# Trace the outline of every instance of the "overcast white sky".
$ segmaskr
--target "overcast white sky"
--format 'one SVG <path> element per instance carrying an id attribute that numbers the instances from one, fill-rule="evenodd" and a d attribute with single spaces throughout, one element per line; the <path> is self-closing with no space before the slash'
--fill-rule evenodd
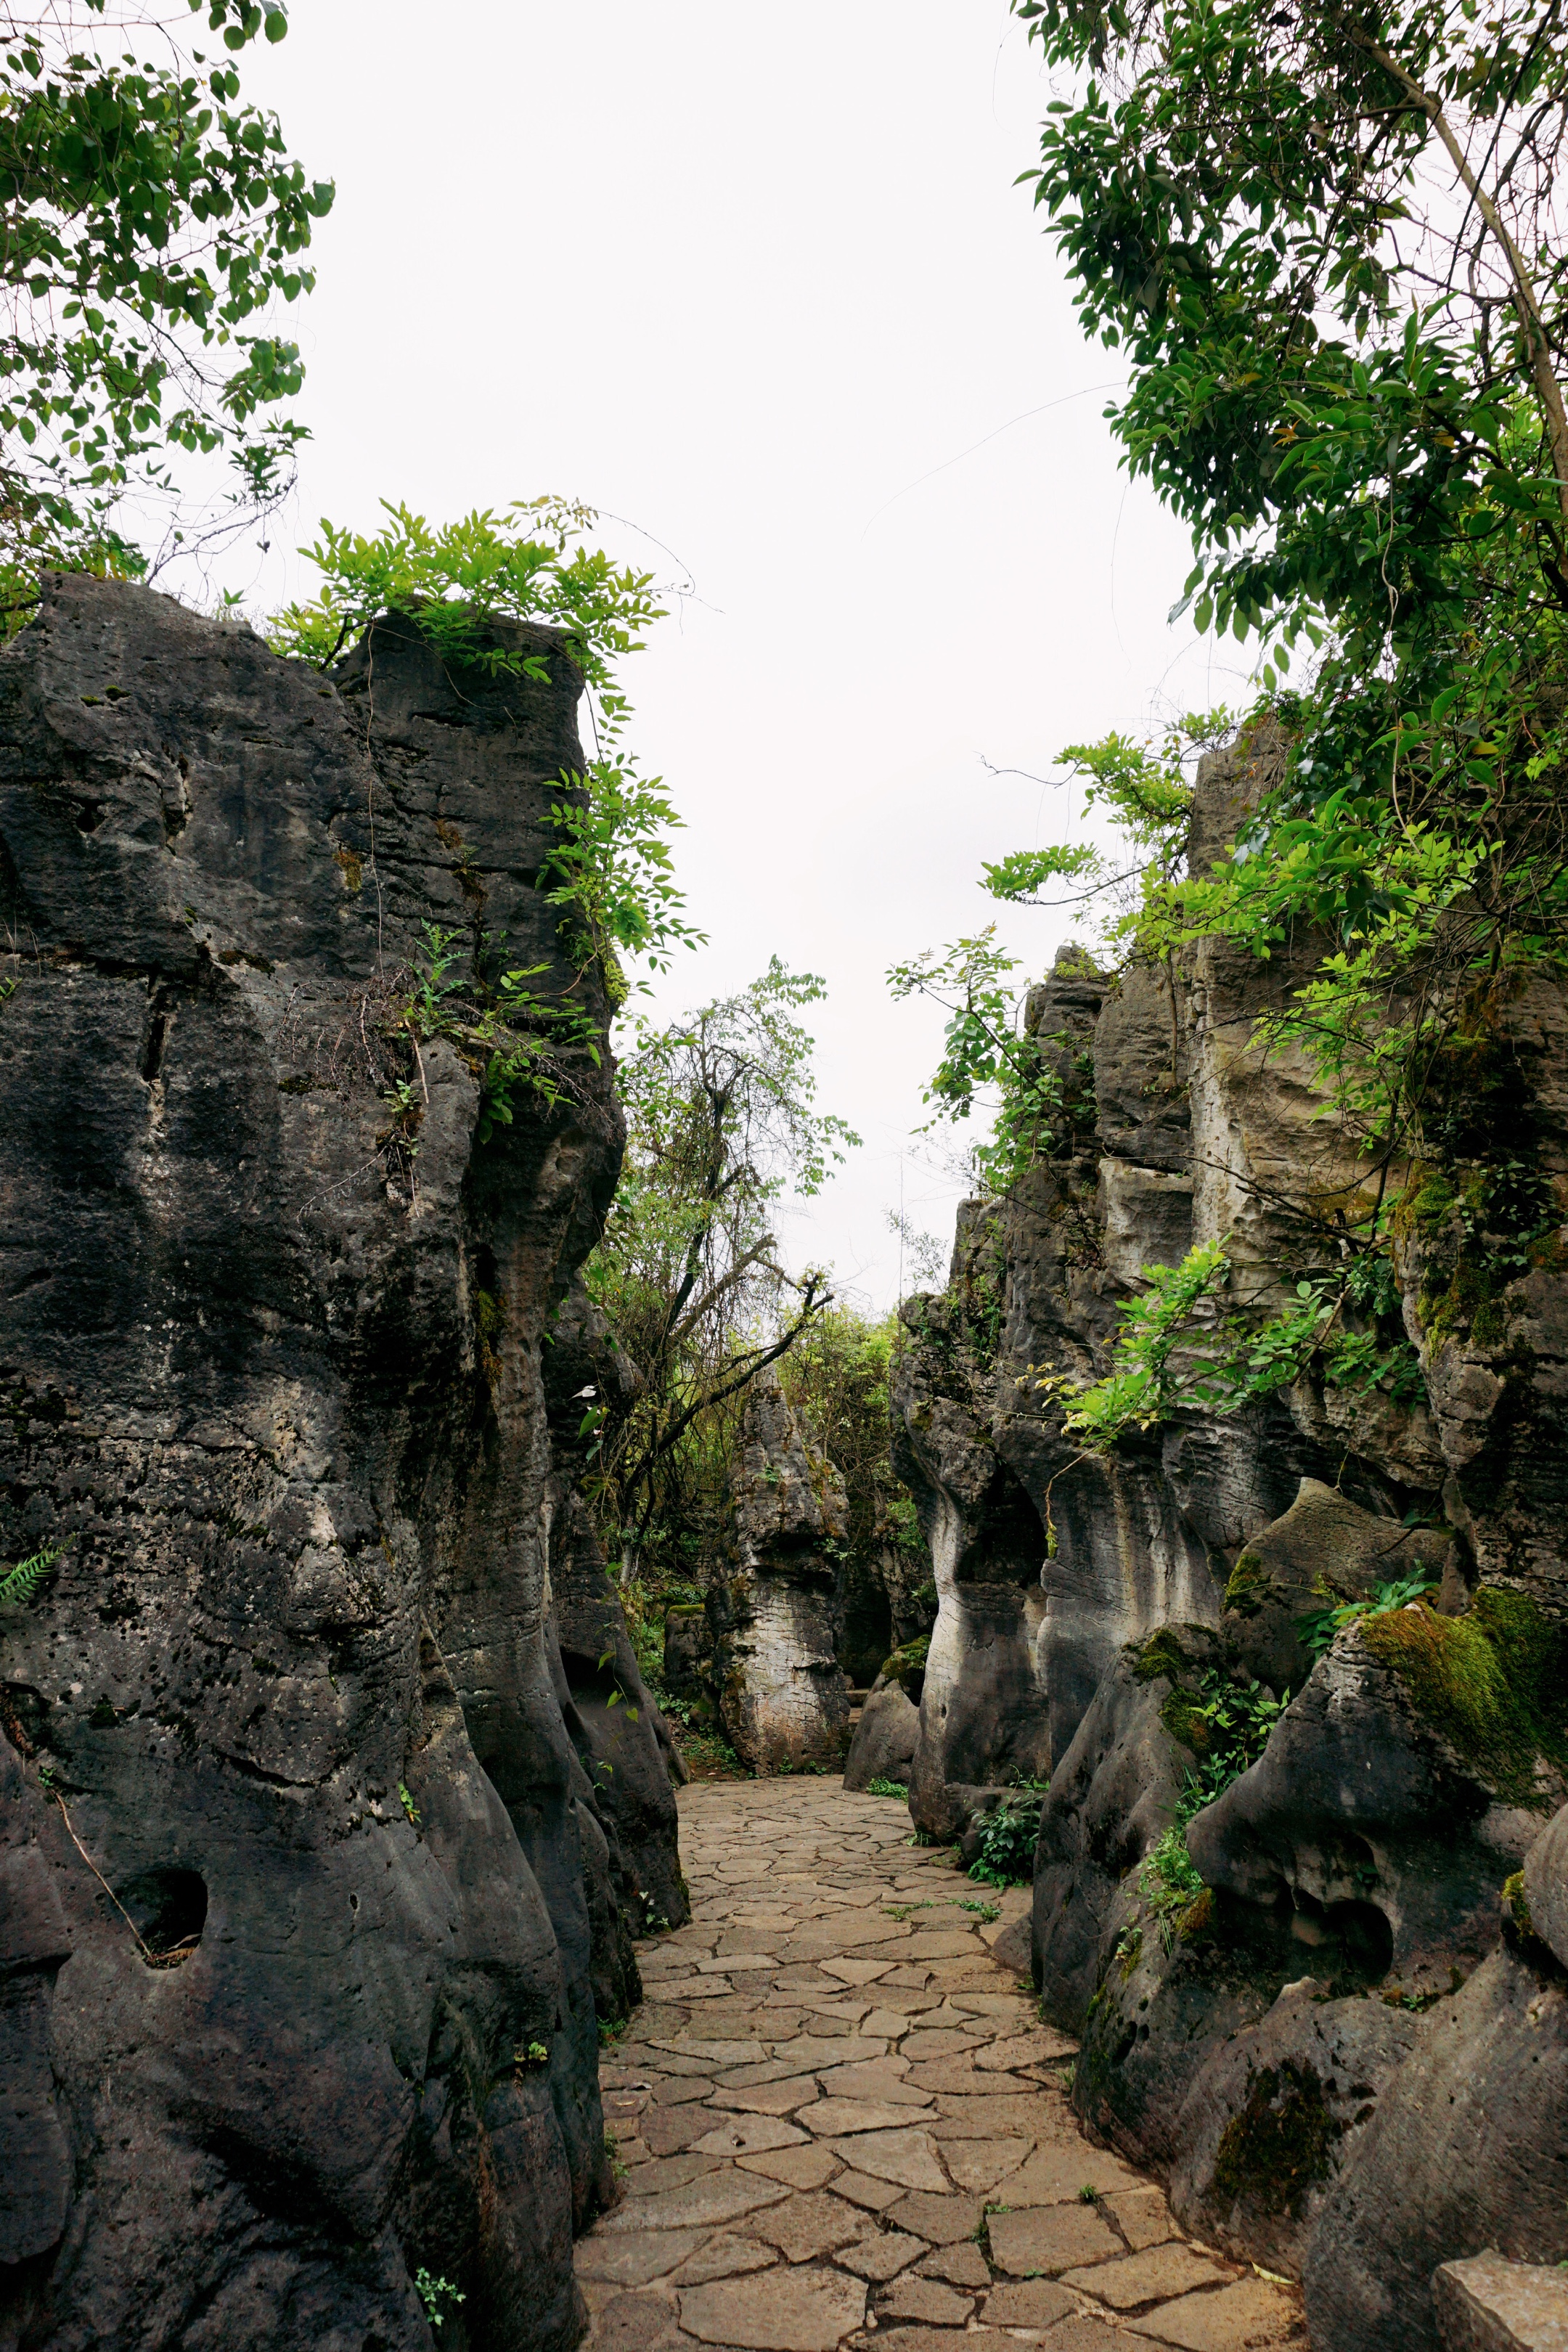
<path id="1" fill-rule="evenodd" d="M 946 1244 L 960 1188 L 910 1154 L 940 1018 L 886 994 L 885 967 L 1001 913 L 975 885 L 982 860 L 1063 835 L 1066 795 L 981 763 L 1050 775 L 1061 745 L 1237 695 L 1236 670 L 1164 619 L 1191 563 L 1185 532 L 1120 474 L 1102 411 L 1116 360 L 1080 337 L 1055 256 L 1021 187 L 1049 90 L 1003 0 L 798 0 L 787 11 L 737 8 L 731 0 L 296 0 L 287 42 L 247 56 L 246 95 L 278 107 L 294 153 L 340 192 L 316 242 L 319 290 L 292 314 L 309 362 L 300 497 L 261 570 L 227 572 L 263 608 L 314 583 L 293 556 L 321 514 L 371 530 L 384 496 L 437 519 L 552 490 L 626 519 L 675 551 L 698 588 L 628 673 L 644 767 L 663 774 L 687 823 L 677 846 L 692 916 L 711 936 L 658 992 L 669 1011 L 743 983 L 774 953 L 828 980 L 817 1014 L 819 1098 L 861 1131 L 865 1149 L 785 1233 L 795 1260 L 827 1260 L 878 1307 L 895 1297 L 899 1253 L 884 1217 L 899 1202 Z M 1068 932 L 1059 915 L 1005 912 L 1004 934 L 1037 972 Z"/>

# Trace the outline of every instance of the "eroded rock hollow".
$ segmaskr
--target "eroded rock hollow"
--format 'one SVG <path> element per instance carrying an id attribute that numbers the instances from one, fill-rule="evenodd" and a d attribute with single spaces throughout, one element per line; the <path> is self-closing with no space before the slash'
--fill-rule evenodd
<path id="1" fill-rule="evenodd" d="M 1039 1806 L 1033 1955 L 1046 2017 L 1083 2038 L 1073 2098 L 1094 2131 L 1166 2178 L 1180 2217 L 1205 2240 L 1302 2279 L 1318 2352 L 1436 2346 L 1433 2271 L 1490 2248 L 1539 2265 L 1568 2258 L 1568 1822 L 1567 1292 L 1559 1230 L 1568 1164 L 1568 1009 L 1554 982 L 1504 985 L 1462 1008 L 1435 1080 L 1427 1162 L 1389 1169 L 1360 1155 L 1300 1054 L 1258 1030 L 1312 971 L 1325 942 L 1298 939 L 1264 961 L 1212 943 L 1111 975 L 1069 948 L 1028 1003 L 1026 1025 L 1059 1095 L 1045 1151 L 1008 1195 L 963 1211 L 947 1291 L 908 1303 L 900 1373 L 904 1473 L 918 1498 L 942 1601 L 921 1690 L 910 1802 L 918 1825 L 972 1852 L 988 1813 Z M 1198 1244 L 1224 1242 L 1230 1274 L 1222 1312 L 1287 1313 L 1307 1270 L 1349 1261 L 1348 1232 L 1382 1205 L 1393 1247 L 1389 1295 L 1342 1318 L 1373 1370 L 1334 1381 L 1317 1367 L 1228 1409 L 1188 1396 L 1095 1452 L 1063 1425 L 1068 1392 L 1110 1370 L 1121 1307 Z M 1278 771 L 1279 747 L 1263 739 L 1203 763 L 1188 852 L 1204 872 Z M 1215 1696 L 1244 1691 L 1267 1742 L 1223 1790 L 1212 1772 Z M 1346 1619 L 1321 1656 L 1302 1643 L 1302 1617 L 1398 1589 L 1426 1596 Z M 1507 1210 L 1510 1185 L 1530 1195 L 1531 1233 Z"/>
<path id="2" fill-rule="evenodd" d="M 430 970 L 428 925 L 604 1016 L 603 974 L 567 950 L 541 884 L 563 772 L 579 769 L 576 672 L 553 633 L 528 632 L 549 682 L 445 667 L 410 623 L 379 624 L 331 682 L 145 589 L 56 576 L 33 623 L 0 654 L 0 915 L 6 935 L 0 1023 L 0 1558 L 61 1549 L 36 1599 L 2 1620 L 0 2342 L 42 2352 L 92 2347 L 428 2347 L 418 2273 L 448 2281 L 444 2347 L 567 2347 L 582 2331 L 571 2241 L 611 2189 L 597 2087 L 597 2021 L 638 1997 L 633 1927 L 685 1916 L 665 1741 L 573 1483 L 580 1387 L 609 1371 L 574 1274 L 598 1234 L 623 1139 L 608 1070 L 566 1054 L 552 1104 L 527 1092 L 480 1142 L 480 1067 L 435 1021 L 420 1034 L 398 1012 Z"/>

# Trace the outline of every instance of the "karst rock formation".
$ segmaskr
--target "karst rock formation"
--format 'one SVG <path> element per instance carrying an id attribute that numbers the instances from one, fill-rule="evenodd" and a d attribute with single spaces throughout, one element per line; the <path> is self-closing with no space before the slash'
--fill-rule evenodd
<path id="1" fill-rule="evenodd" d="M 810 1764 L 833 1768 L 841 1762 L 848 1733 L 848 1689 L 837 1654 L 841 1628 L 836 1596 L 838 1559 L 847 1530 L 847 1506 L 840 1475 L 797 1421 L 776 1375 L 770 1368 L 754 1376 L 745 1391 L 738 1453 L 731 1477 L 730 1556 L 710 1587 L 707 1610 L 713 1636 L 711 1671 L 720 1721 L 736 1753 L 750 1769 L 764 1774 Z"/>
<path id="2" fill-rule="evenodd" d="M 1257 1029 L 1311 972 L 1327 942 L 1300 938 L 1260 961 L 1213 941 L 1110 975 L 1071 948 L 1029 1000 L 1026 1022 L 1061 1098 L 1046 1151 L 1006 1197 L 963 1209 L 946 1292 L 907 1303 L 899 1391 L 903 1471 L 917 1497 L 940 1591 L 910 1770 L 910 1810 L 921 1829 L 974 1851 L 980 1825 L 997 1807 L 1039 1805 L 1033 1953 L 1045 2017 L 1082 2038 L 1073 2098 L 1094 2131 L 1167 2179 L 1179 2215 L 1200 2238 L 1301 2280 L 1317 2352 L 1435 2348 L 1434 2269 L 1488 2248 L 1542 2265 L 1568 2256 L 1568 1312 L 1561 1244 L 1488 1229 L 1487 1209 L 1516 1181 L 1561 1208 L 1568 1169 L 1568 1003 L 1549 978 L 1500 985 L 1467 1011 L 1436 1074 L 1428 1163 L 1382 1171 L 1358 1154 L 1299 1053 Z M 1425 1382 L 1300 1381 L 1231 1412 L 1191 1403 L 1092 1454 L 1063 1429 L 1063 1389 L 1106 1372 L 1122 1303 L 1197 1242 L 1226 1241 L 1232 1295 L 1278 1311 L 1382 1184 L 1391 1205 L 1399 1316 Z M 1253 1765 L 1189 1822 L 1190 1888 L 1163 1905 L 1148 1864 L 1206 1749 L 1203 1708 L 1219 1682 L 1252 1681 L 1289 1702 Z M 1278 771 L 1279 746 L 1264 736 L 1202 763 L 1188 856 L 1205 871 Z M 1405 1578 L 1427 1582 L 1436 1601 L 1349 1623 L 1315 1661 L 1296 1624 L 1304 1612 Z"/>
<path id="3" fill-rule="evenodd" d="M 412 623 L 380 622 L 330 680 L 277 656 L 254 635 L 135 586 L 52 575 L 32 623 L 0 653 L 0 916 L 7 949 L 0 1017 L 0 1559 L 62 1547 L 51 1578 L 0 1622 L 0 2343 L 38 2352 L 297 2346 L 342 2352 L 430 2346 L 416 2274 L 464 2282 L 440 2341 L 553 2352 L 582 2334 L 572 2235 L 614 2191 L 597 2090 L 598 2024 L 638 1998 L 633 1929 L 685 1916 L 667 1747 L 574 1486 L 584 1389 L 618 1377 L 575 1278 L 614 1190 L 624 1134 L 608 1070 L 579 1055 L 552 1104 L 527 1096 L 481 1144 L 479 1075 L 451 1038 L 398 1029 L 431 923 L 563 988 L 577 976 L 541 882 L 563 773 L 579 770 L 577 674 L 553 632 L 521 632 L 549 681 L 444 666 Z M 604 978 L 591 963 L 578 995 L 602 1019 Z"/>

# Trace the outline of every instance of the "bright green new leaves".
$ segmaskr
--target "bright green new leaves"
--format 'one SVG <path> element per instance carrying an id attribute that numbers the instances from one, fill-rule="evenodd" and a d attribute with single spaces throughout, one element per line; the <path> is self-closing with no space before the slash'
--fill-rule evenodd
<path id="1" fill-rule="evenodd" d="M 109 31 L 115 55 L 101 56 L 84 28 L 45 14 L 0 27 L 0 191 L 8 226 L 0 277 L 10 291 L 7 324 L 0 341 L 0 408 L 7 548 L 17 598 L 39 561 L 87 562 L 124 572 L 144 568 L 110 518 L 134 479 L 167 490 L 166 451 L 226 452 L 238 474 L 240 506 L 269 503 L 286 488 L 299 427 L 268 415 L 303 380 L 298 348 L 252 320 L 310 289 L 314 278 L 301 258 L 334 194 L 289 158 L 275 118 L 240 104 L 233 64 L 170 57 L 169 29 L 149 6 L 130 5 Z M 287 33 L 286 12 L 231 0 L 195 0 L 230 51 Z M 130 40 L 156 32 L 160 63 L 121 53 Z"/>
<path id="2" fill-rule="evenodd" d="M 992 1139 L 972 1148 L 975 1172 L 991 1190 L 1003 1192 L 1045 1148 L 1063 1099 L 1058 1068 L 1042 1051 L 1042 1043 L 1019 1030 L 1023 998 L 1011 979 L 1017 961 L 997 946 L 994 926 L 941 952 L 931 950 L 888 971 L 888 982 L 895 998 L 923 994 L 947 1011 L 943 1055 L 922 1096 L 939 1119 L 967 1121 L 977 1108 L 994 1112 Z"/>
<path id="3" fill-rule="evenodd" d="M 1415 1354 L 1402 1336 L 1385 1343 L 1382 1329 L 1399 1328 L 1397 1293 L 1386 1258 L 1369 1251 L 1352 1257 L 1337 1274 L 1299 1277 L 1289 1302 L 1273 1315 L 1220 1310 L 1218 1300 L 1232 1284 L 1232 1268 L 1224 1240 L 1197 1244 L 1176 1266 L 1143 1266 L 1144 1289 L 1118 1304 L 1121 1319 L 1106 1376 L 1082 1386 L 1059 1374 L 1024 1376 L 1063 1408 L 1064 1431 L 1089 1454 L 1109 1452 L 1127 1432 L 1147 1429 L 1184 1409 L 1223 1415 L 1267 1400 L 1301 1380 L 1315 1364 L 1326 1383 L 1361 1392 L 1383 1385 L 1402 1402 L 1425 1394 Z M 1347 1328 L 1348 1316 L 1365 1328 Z"/>
<path id="4" fill-rule="evenodd" d="M 583 505 L 547 497 L 515 502 L 501 514 L 479 509 L 437 529 L 405 506 L 382 501 L 388 525 L 370 539 L 322 520 L 319 541 L 304 551 L 323 575 L 318 597 L 280 611 L 268 626 L 268 639 L 279 652 L 326 667 L 379 616 L 394 612 L 415 619 L 447 664 L 478 669 L 490 677 L 548 681 L 555 648 L 520 637 L 506 624 L 541 625 L 562 633 L 562 647 L 587 688 L 596 756 L 582 771 L 563 775 L 563 797 L 551 807 L 558 838 L 542 886 L 574 932 L 579 961 L 603 957 L 613 991 L 625 995 L 616 954 L 643 958 L 661 969 L 677 945 L 698 945 L 703 937 L 685 922 L 667 835 L 682 823 L 658 780 L 643 778 L 622 741 L 632 713 L 616 667 L 625 656 L 643 649 L 650 625 L 665 615 L 650 575 L 619 564 L 583 541 L 597 516 Z"/>

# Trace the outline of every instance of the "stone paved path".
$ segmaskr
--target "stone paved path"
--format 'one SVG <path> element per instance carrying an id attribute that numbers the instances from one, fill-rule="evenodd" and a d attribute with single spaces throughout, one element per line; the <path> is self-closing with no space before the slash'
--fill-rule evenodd
<path id="1" fill-rule="evenodd" d="M 626 2170 L 624 2200 L 579 2243 L 577 2270 L 595 2323 L 586 2352 L 668 2352 L 719 2346 L 747 2352 L 1005 2352 L 1007 2337 L 1064 2352 L 1231 2352 L 1304 2339 L 1295 2294 L 1183 2239 L 1157 2187 L 1081 2137 L 1058 2079 L 1073 2046 L 1038 2023 L 1034 2000 L 989 1950 L 1026 1904 L 1026 1889 L 1000 1896 L 1001 1918 L 984 1918 L 987 1891 L 956 1874 L 947 1853 L 911 1847 L 907 1812 L 896 1801 L 847 1794 L 836 1780 L 693 1783 L 680 1793 L 682 1853 L 695 1910 L 689 1927 L 639 1948 L 647 1997 L 626 2040 L 604 2058 L 605 2112 Z"/>

